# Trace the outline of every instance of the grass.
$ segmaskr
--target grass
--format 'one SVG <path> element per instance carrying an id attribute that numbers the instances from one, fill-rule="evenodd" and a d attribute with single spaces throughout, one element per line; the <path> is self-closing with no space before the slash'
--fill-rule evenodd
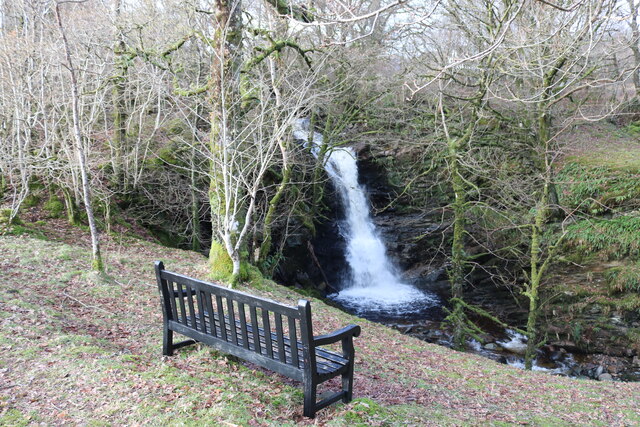
<path id="1" fill-rule="evenodd" d="M 205 259 L 196 253 L 167 248 L 134 239 L 103 242 L 108 271 L 106 276 L 89 275 L 90 255 L 87 237 L 76 232 L 67 243 L 42 240 L 26 235 L 0 237 L 0 383 L 0 425 L 61 424 L 111 425 L 130 424 L 157 425 L 301 425 L 317 423 L 332 426 L 355 425 L 460 425 L 529 423 L 561 425 L 633 424 L 640 395 L 640 384 L 610 384 L 575 380 L 522 371 L 472 355 L 460 353 L 414 339 L 387 328 L 349 315 L 312 298 L 316 334 L 326 333 L 351 322 L 361 324 L 364 332 L 356 341 L 355 401 L 322 409 L 315 421 L 302 418 L 302 395 L 300 383 L 249 364 L 232 361 L 207 347 L 198 345 L 179 350 L 174 357 L 161 357 L 161 311 L 151 262 L 164 259 L 167 268 L 196 277 L 206 277 L 209 268 Z M 294 305 L 300 295 L 265 280 L 257 290 L 241 284 L 240 289 Z"/>
<path id="2" fill-rule="evenodd" d="M 568 162 L 575 162 L 591 168 L 605 167 L 609 170 L 633 173 L 640 173 L 640 149 L 636 144 L 633 146 L 625 146 L 617 147 L 613 144 L 600 149 L 592 149 L 587 152 L 583 152 L 578 155 L 567 158 Z M 638 138 L 638 132 L 633 127 L 632 138 Z"/>

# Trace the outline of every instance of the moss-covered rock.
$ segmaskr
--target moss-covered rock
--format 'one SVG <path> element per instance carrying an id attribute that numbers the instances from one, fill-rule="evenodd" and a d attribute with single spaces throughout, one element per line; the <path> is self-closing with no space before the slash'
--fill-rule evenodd
<path id="1" fill-rule="evenodd" d="M 210 266 L 211 278 L 215 280 L 228 281 L 231 277 L 233 270 L 233 263 L 226 250 L 222 244 L 214 240 L 211 245 L 209 256 L 209 262 Z"/>
<path id="2" fill-rule="evenodd" d="M 60 218 L 64 216 L 65 212 L 65 205 L 62 200 L 60 200 L 56 195 L 51 195 L 43 205 L 43 209 L 48 213 L 50 218 Z"/>

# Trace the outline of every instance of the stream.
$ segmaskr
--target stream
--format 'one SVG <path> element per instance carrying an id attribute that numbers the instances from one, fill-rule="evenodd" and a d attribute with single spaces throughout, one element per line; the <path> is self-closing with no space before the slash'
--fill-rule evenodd
<path id="1" fill-rule="evenodd" d="M 345 212 L 345 218 L 338 223 L 339 230 L 346 243 L 345 256 L 348 268 L 337 287 L 339 291 L 326 296 L 347 312 L 388 326 L 431 343 L 452 347 L 451 333 L 442 324 L 444 313 L 443 306 L 447 295 L 439 295 L 430 283 L 407 283 L 402 278 L 402 274 L 389 258 L 384 242 L 372 220 L 366 189 L 359 182 L 357 157 L 353 149 L 345 146 L 331 149 L 325 158 L 325 170 L 338 193 Z M 546 346 L 540 349 L 534 363 L 534 370 L 547 372 L 551 374 L 602 380 L 640 381 L 640 368 L 624 358 L 600 355 L 584 355 L 572 354 L 561 348 Z M 526 337 L 512 330 L 491 329 L 491 325 L 486 325 L 488 333 L 483 344 L 473 340 L 467 343 L 467 351 L 516 367 L 524 368 L 524 352 L 526 348 Z M 299 119 L 294 122 L 294 138 L 306 144 L 311 144 L 311 152 L 316 156 L 323 141 L 321 134 L 309 129 L 309 119 Z"/>

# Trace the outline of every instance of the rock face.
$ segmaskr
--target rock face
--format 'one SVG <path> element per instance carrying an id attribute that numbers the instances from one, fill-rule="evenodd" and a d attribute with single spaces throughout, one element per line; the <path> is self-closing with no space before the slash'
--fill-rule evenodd
<path id="1" fill-rule="evenodd" d="M 374 154 L 366 148 L 359 151 L 358 167 L 360 172 L 360 182 L 367 190 L 372 206 L 373 220 L 386 245 L 388 254 L 402 273 L 404 279 L 413 283 L 431 283 L 437 288 L 439 282 L 446 280 L 446 251 L 442 250 L 442 242 L 449 226 L 447 222 L 442 221 L 442 213 L 440 209 L 425 210 L 421 207 L 415 208 L 408 201 L 397 195 L 402 191 L 389 183 L 386 169 L 383 164 L 377 162 Z M 439 205 L 433 201 L 434 206 Z"/>
<path id="2" fill-rule="evenodd" d="M 346 273 L 345 241 L 341 233 L 340 224 L 344 214 L 338 201 L 339 197 L 329 183 L 327 184 L 325 190 L 328 211 L 325 212 L 326 220 L 316 225 L 315 237 L 309 229 L 301 228 L 298 235 L 288 238 L 286 246 L 283 251 L 284 259 L 280 264 L 276 273 L 276 278 L 285 285 L 303 288 L 314 288 L 324 295 L 333 293 L 338 287 Z"/>

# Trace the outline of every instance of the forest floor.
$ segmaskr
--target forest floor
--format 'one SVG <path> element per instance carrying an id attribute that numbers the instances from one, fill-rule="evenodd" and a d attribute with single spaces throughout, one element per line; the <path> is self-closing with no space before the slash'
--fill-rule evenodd
<path id="1" fill-rule="evenodd" d="M 152 266 L 154 260 L 163 260 L 168 269 L 204 279 L 207 273 L 206 259 L 196 253 L 168 248 L 122 235 L 104 236 L 106 275 L 90 274 L 89 238 L 83 230 L 66 226 L 63 220 L 51 220 L 16 236 L 8 233 L 0 237 L 0 425 L 61 424 L 104 425 L 482 425 L 528 424 L 539 425 L 640 425 L 640 383 L 600 382 L 553 376 L 538 372 L 527 372 L 474 355 L 461 353 L 404 335 L 392 329 L 351 316 L 312 298 L 315 334 L 325 333 L 352 322 L 362 325 L 363 333 L 356 341 L 355 400 L 349 404 L 337 404 L 319 412 L 314 421 L 302 417 L 302 391 L 299 383 L 247 363 L 233 361 L 203 345 L 183 348 L 174 357 L 161 356 L 161 310 Z M 266 282 L 260 288 L 247 291 L 294 305 L 300 295 L 289 289 Z"/>

